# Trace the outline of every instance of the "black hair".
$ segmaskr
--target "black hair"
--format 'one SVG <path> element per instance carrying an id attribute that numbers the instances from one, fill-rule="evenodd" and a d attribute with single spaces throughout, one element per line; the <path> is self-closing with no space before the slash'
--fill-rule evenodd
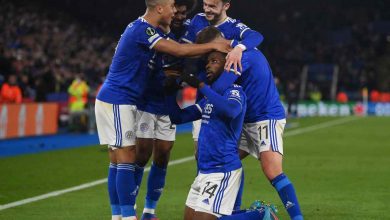
<path id="1" fill-rule="evenodd" d="M 196 6 L 197 6 L 198 0 L 175 0 L 175 5 L 182 6 L 186 6 L 187 10 L 187 12 L 188 14 L 195 10 Z"/>

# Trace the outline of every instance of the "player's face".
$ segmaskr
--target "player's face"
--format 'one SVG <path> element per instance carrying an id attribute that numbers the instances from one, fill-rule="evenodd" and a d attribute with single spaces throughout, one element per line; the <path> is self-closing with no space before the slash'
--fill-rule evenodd
<path id="1" fill-rule="evenodd" d="M 175 4 L 176 12 L 172 21 L 172 28 L 181 28 L 184 22 L 187 18 L 187 7 L 184 5 L 180 6 Z"/>
<path id="2" fill-rule="evenodd" d="M 226 62 L 225 57 L 225 56 L 223 53 L 215 51 L 210 53 L 207 58 L 207 63 L 206 68 L 207 78 L 210 83 L 214 82 L 220 75 L 223 72 L 225 63 Z"/>
<path id="3" fill-rule="evenodd" d="M 223 0 L 203 0 L 203 9 L 207 20 L 213 23 L 214 22 L 219 21 L 221 17 L 223 12 L 227 10 L 229 7 L 229 3 L 224 4 L 222 1 Z"/>
<path id="4" fill-rule="evenodd" d="M 174 5 L 174 0 L 167 0 L 165 5 L 162 5 L 161 16 L 161 25 L 168 26 L 170 25 L 176 12 L 176 9 Z"/>

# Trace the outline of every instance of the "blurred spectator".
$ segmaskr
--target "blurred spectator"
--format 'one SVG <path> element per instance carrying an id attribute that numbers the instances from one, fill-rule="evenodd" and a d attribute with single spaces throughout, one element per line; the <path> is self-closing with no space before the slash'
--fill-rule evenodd
<path id="1" fill-rule="evenodd" d="M 76 77 L 71 84 L 68 89 L 69 97 L 69 109 L 71 113 L 76 112 L 81 112 L 84 110 L 88 100 L 89 88 L 89 87 L 82 77 L 81 75 L 76 75 Z"/>
<path id="2" fill-rule="evenodd" d="M 310 100 L 316 102 L 320 102 L 322 99 L 322 94 L 321 92 L 316 85 L 312 85 L 312 86 L 309 93 Z"/>
<path id="3" fill-rule="evenodd" d="M 339 103 L 346 103 L 348 102 L 348 98 L 347 94 L 343 91 L 341 91 L 337 94 L 336 101 Z"/>
<path id="4" fill-rule="evenodd" d="M 293 81 L 289 81 L 287 84 L 286 95 L 286 99 L 288 106 L 287 112 L 289 116 L 296 116 L 296 106 L 298 103 L 298 97 L 299 99 L 297 84 Z"/>
<path id="5" fill-rule="evenodd" d="M 3 103 L 21 103 L 22 101 L 22 92 L 20 88 L 17 84 L 17 77 L 14 75 L 9 75 L 8 78 L 7 82 L 2 84 L 1 89 L 0 102 Z"/>
<path id="6" fill-rule="evenodd" d="M 86 132 L 88 129 L 88 111 L 86 111 L 86 105 L 88 101 L 89 87 L 86 82 L 81 75 L 82 74 L 77 74 L 76 77 L 68 89 L 69 97 L 69 131 L 77 131 Z"/>
<path id="7" fill-rule="evenodd" d="M 380 100 L 381 93 L 380 95 L 379 91 L 375 90 L 372 90 L 370 93 L 370 101 L 373 102 L 379 102 Z"/>

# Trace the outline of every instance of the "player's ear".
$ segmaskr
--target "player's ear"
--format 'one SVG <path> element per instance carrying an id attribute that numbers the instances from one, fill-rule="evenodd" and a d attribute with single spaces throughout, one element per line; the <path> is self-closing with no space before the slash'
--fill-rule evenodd
<path id="1" fill-rule="evenodd" d="M 165 8 L 161 5 L 157 5 L 156 4 L 155 9 L 158 14 L 162 14 L 164 9 Z"/>
<path id="2" fill-rule="evenodd" d="M 225 8 L 223 9 L 227 11 L 230 7 L 230 3 L 225 3 L 223 7 Z"/>

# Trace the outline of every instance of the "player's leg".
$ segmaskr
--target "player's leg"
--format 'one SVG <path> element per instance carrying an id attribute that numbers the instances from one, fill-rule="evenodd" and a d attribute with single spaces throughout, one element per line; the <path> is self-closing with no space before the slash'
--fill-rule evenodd
<path id="1" fill-rule="evenodd" d="M 108 176 L 108 190 L 111 208 L 112 216 L 112 220 L 120 220 L 122 216 L 121 217 L 121 212 L 119 200 L 116 187 L 117 166 L 117 162 L 114 151 L 114 150 L 110 148 L 108 149 L 110 162 Z"/>
<path id="2" fill-rule="evenodd" d="M 208 213 L 202 212 L 195 212 L 194 215 L 193 220 L 214 220 L 218 219 L 218 217 L 214 215 Z"/>
<path id="3" fill-rule="evenodd" d="M 122 219 L 127 220 L 135 219 L 135 210 L 134 212 L 135 197 L 132 193 L 135 191 L 134 173 L 135 151 L 135 121 L 136 107 L 131 105 L 114 105 L 96 100 L 95 109 L 96 119 L 98 130 L 99 139 L 101 144 L 106 144 L 115 150 L 109 151 L 110 161 L 117 163 L 115 181 L 115 186 L 114 186 L 114 169 L 110 169 L 109 176 L 109 189 L 110 199 L 115 187 L 117 194 L 121 211 Z"/>
<path id="4" fill-rule="evenodd" d="M 192 220 L 195 214 L 195 210 L 194 209 L 187 206 L 185 206 L 184 215 L 184 220 Z"/>
<path id="5" fill-rule="evenodd" d="M 194 215 L 197 202 L 198 199 L 200 195 L 200 191 L 201 189 L 200 187 L 199 176 L 200 175 L 196 176 L 194 181 L 192 184 L 187 197 L 185 204 L 184 216 L 184 220 L 193 220 Z"/>
<path id="6" fill-rule="evenodd" d="M 295 220 L 299 220 L 303 219 L 303 218 L 298 201 L 293 184 L 283 172 L 282 166 L 283 156 L 283 141 L 282 137 L 285 124 L 285 120 L 268 120 L 268 123 L 262 124 L 260 128 L 268 131 L 268 135 L 264 134 L 264 137 L 268 137 L 267 141 L 264 138 L 265 145 L 261 146 L 260 151 L 260 161 L 263 171 L 265 175 L 274 187 L 278 193 L 291 219 Z"/>
<path id="7" fill-rule="evenodd" d="M 143 220 L 156 218 L 155 211 L 157 205 L 162 193 L 165 186 L 165 181 L 167 172 L 167 168 L 170 156 L 170 152 L 173 146 L 175 138 L 176 132 L 176 125 L 171 124 L 169 116 L 163 115 L 159 115 L 155 117 L 157 117 L 155 129 L 155 138 L 153 150 L 153 162 L 149 173 L 147 187 L 147 192 L 145 200 L 145 205 L 142 218 Z"/>
<path id="8" fill-rule="evenodd" d="M 145 166 L 148 162 L 152 154 L 154 143 L 155 133 L 156 115 L 138 110 L 137 113 L 137 130 L 136 134 L 137 138 L 136 147 L 136 159 L 135 174 L 135 178 L 136 186 L 138 190 L 136 195 L 138 195 L 139 190 L 142 180 Z"/>

